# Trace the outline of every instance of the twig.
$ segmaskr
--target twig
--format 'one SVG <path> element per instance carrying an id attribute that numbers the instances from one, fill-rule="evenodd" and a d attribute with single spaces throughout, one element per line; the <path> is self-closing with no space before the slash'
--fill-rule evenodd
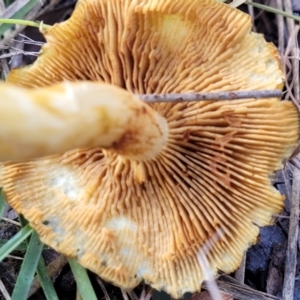
<path id="1" fill-rule="evenodd" d="M 0 290 L 6 300 L 11 300 L 11 298 L 6 289 L 1 279 L 0 280 Z"/>
<path id="2" fill-rule="evenodd" d="M 299 227 L 298 225 L 299 213 L 299 208 L 300 200 L 299 202 L 300 194 L 300 170 L 295 167 L 293 175 L 293 183 L 291 203 L 290 216 L 289 228 L 288 239 L 287 253 L 285 267 L 285 271 L 283 289 L 283 300 L 293 300 L 294 296 L 295 275 L 297 263 L 297 243 Z"/>
<path id="3" fill-rule="evenodd" d="M 150 94 L 140 95 L 141 99 L 149 103 L 160 102 L 184 102 L 210 100 L 233 100 L 255 98 L 255 99 L 264 98 L 281 97 L 283 93 L 279 90 L 262 90 L 258 91 L 235 91 L 223 92 L 201 93 L 192 93 L 170 94 Z"/>

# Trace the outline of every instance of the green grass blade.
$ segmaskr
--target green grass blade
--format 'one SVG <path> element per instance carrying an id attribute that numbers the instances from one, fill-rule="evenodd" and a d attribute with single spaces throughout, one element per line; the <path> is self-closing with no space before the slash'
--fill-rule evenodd
<path id="1" fill-rule="evenodd" d="M 59 300 L 59 299 L 53 285 L 48 273 L 47 270 L 44 260 L 41 255 L 38 265 L 37 270 L 37 274 L 47 300 Z"/>
<path id="2" fill-rule="evenodd" d="M 26 243 L 24 241 L 15 248 L 14 249 L 14 250 L 21 251 L 26 251 L 27 247 Z M 9 242 L 9 240 L 4 239 L 0 239 L 0 248 L 5 245 L 5 244 Z"/>
<path id="3" fill-rule="evenodd" d="M 43 245 L 40 241 L 38 236 L 36 232 L 33 232 L 29 243 L 28 248 L 23 261 L 20 272 L 18 276 L 12 296 L 12 300 L 26 300 L 28 295 L 31 284 L 40 258 L 43 247 Z M 25 228 L 29 225 L 26 226 Z"/>
<path id="4" fill-rule="evenodd" d="M 22 214 L 18 214 L 19 221 L 22 227 L 25 227 L 28 223 L 28 221 L 24 218 Z M 27 242 L 28 243 L 30 239 L 27 239 L 26 243 Z"/>
<path id="5" fill-rule="evenodd" d="M 58 300 L 58 297 L 55 290 L 50 277 L 49 276 L 44 260 L 42 256 L 40 256 L 36 272 L 42 288 L 44 292 L 47 299 L 48 300 Z M 28 223 L 28 221 L 22 216 L 24 215 L 19 215 L 19 219 L 22 226 L 25 227 Z M 29 242 L 28 239 L 24 242 Z"/>
<path id="6" fill-rule="evenodd" d="M 6 24 L 17 25 L 15 24 L 20 25 L 29 26 L 38 28 L 42 27 L 42 29 L 47 29 L 51 27 L 52 26 L 41 23 L 36 22 L 28 20 L 18 19 L 1 19 L 0 17 L 0 24 Z M 1 27 L 2 25 L 0 26 Z"/>
<path id="7" fill-rule="evenodd" d="M 21 9 L 12 16 L 11 15 L 11 19 L 24 19 L 27 14 L 37 5 L 40 3 L 40 0 L 29 0 Z M 0 36 L 4 34 L 11 26 L 10 24 L 4 24 L 0 25 Z"/>
<path id="8" fill-rule="evenodd" d="M 68 261 L 70 265 L 72 271 L 77 284 L 77 286 L 83 300 L 97 300 L 94 290 L 92 286 L 86 270 L 86 269 L 79 265 L 75 259 L 68 259 Z"/>
<path id="9" fill-rule="evenodd" d="M 33 230 L 28 224 L 27 226 L 23 228 L 14 236 L 4 245 L 0 248 L 0 262 L 7 257 L 7 255 L 18 247 L 33 231 Z"/>
<path id="10" fill-rule="evenodd" d="M 3 194 L 2 191 L 2 189 L 0 189 L 0 220 L 3 215 L 6 205 L 7 205 Z"/>

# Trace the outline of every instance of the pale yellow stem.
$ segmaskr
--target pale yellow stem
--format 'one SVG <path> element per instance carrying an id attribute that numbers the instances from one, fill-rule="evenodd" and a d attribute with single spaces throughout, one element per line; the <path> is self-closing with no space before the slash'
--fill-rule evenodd
<path id="1" fill-rule="evenodd" d="M 36 89 L 25 89 L 6 84 L 0 84 L 0 157 L 1 161 L 27 159 L 63 152 L 80 147 L 99 147 L 111 150 L 126 157 L 138 160 L 145 160 L 153 158 L 159 153 L 166 144 L 168 132 L 168 127 L 165 119 L 136 96 L 118 87 L 102 83 L 84 82 L 71 83 L 65 82 L 53 86 Z"/>

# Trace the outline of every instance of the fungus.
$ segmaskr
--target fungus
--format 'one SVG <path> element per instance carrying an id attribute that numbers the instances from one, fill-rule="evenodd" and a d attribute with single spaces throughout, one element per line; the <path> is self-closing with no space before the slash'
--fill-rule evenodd
<path id="1" fill-rule="evenodd" d="M 6 162 L 1 169 L 1 183 L 8 201 L 16 211 L 24 215 L 46 244 L 68 256 L 77 258 L 80 263 L 106 280 L 127 289 L 133 288 L 143 280 L 158 290 L 164 290 L 175 298 L 181 297 L 184 293 L 199 290 L 206 273 L 198 263 L 197 255 L 220 229 L 223 234 L 211 244 L 206 254 L 209 265 L 214 275 L 219 270 L 232 273 L 239 265 L 243 254 L 256 240 L 260 227 L 272 223 L 272 216 L 281 210 L 284 198 L 272 185 L 269 177 L 288 158 L 297 142 L 299 122 L 297 110 L 292 103 L 275 98 L 228 101 L 213 101 L 173 103 L 156 103 L 148 106 L 167 122 L 167 139 L 153 157 L 143 156 L 144 146 L 139 156 L 121 153 L 113 149 L 103 149 L 89 144 L 66 152 L 20 163 Z M 283 77 L 275 47 L 265 42 L 262 36 L 250 32 L 250 17 L 215 0 L 118 1 L 104 0 L 80 0 L 69 21 L 54 26 L 44 33 L 48 43 L 43 46 L 43 52 L 34 65 L 12 72 L 8 81 L 17 85 L 30 88 L 46 86 L 65 80 L 83 80 L 102 81 L 122 87 L 132 93 L 129 98 L 136 99 L 132 94 L 272 89 L 282 87 Z M 68 100 L 62 99 L 59 104 L 68 107 Z M 86 102 L 91 101 L 88 88 L 86 91 Z M 90 127 L 84 128 L 88 133 Z M 115 97 L 109 101 L 117 101 Z"/>

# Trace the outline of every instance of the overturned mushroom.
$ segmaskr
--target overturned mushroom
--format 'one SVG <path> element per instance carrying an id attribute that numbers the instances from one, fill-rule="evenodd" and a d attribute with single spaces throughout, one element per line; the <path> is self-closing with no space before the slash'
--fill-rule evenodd
<path id="1" fill-rule="evenodd" d="M 155 288 L 164 290 L 174 297 L 181 297 L 185 292 L 198 290 L 205 277 L 204 270 L 198 265 L 197 255 L 216 233 L 221 230 L 222 234 L 211 246 L 207 256 L 210 267 L 215 274 L 218 269 L 229 273 L 238 267 L 243 253 L 257 238 L 259 227 L 272 223 L 272 215 L 280 211 L 284 198 L 271 184 L 269 177 L 273 171 L 282 167 L 283 160 L 289 157 L 297 141 L 299 122 L 297 110 L 292 103 L 272 98 L 216 102 L 212 101 L 184 103 L 159 103 L 150 105 L 167 123 L 167 140 L 153 157 L 143 156 L 143 151 L 148 151 L 142 142 L 140 156 L 120 154 L 116 149 L 82 148 L 24 163 L 5 163 L 2 169 L 1 180 L 8 202 L 28 219 L 31 225 L 40 234 L 42 241 L 66 255 L 77 258 L 82 265 L 98 274 L 104 279 L 124 288 L 134 288 L 142 279 Z M 48 42 L 43 48 L 43 53 L 34 65 L 12 72 L 8 81 L 21 86 L 30 87 L 45 86 L 65 80 L 99 80 L 118 85 L 134 93 L 161 93 L 199 91 L 274 89 L 282 86 L 282 76 L 275 48 L 258 35 L 250 32 L 251 23 L 248 16 L 214 0 L 202 1 L 196 0 L 136 1 L 80 0 L 71 19 L 52 28 L 45 33 Z M 85 97 L 88 104 L 90 99 L 88 88 Z M 68 101 L 60 100 L 61 105 L 68 105 Z"/>

